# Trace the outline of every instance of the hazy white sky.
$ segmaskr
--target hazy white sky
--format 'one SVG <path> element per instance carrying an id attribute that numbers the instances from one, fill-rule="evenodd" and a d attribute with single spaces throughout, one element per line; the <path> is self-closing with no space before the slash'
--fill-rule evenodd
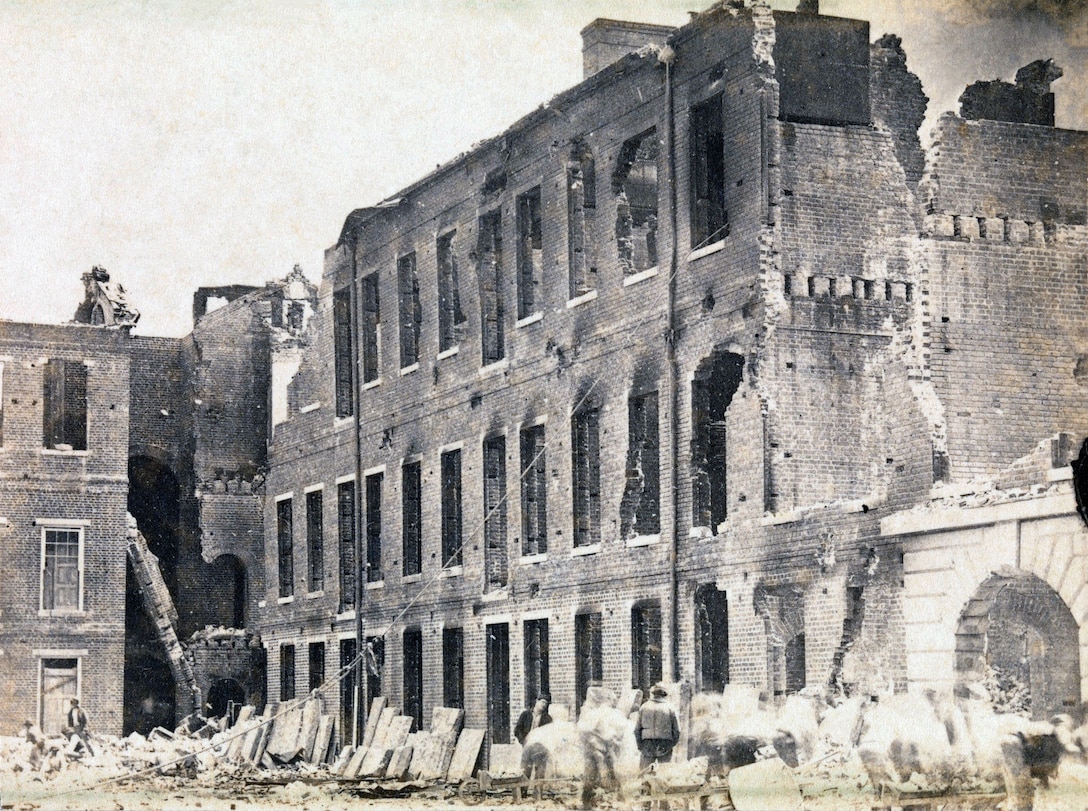
<path id="1" fill-rule="evenodd" d="M 192 293 L 199 286 L 263 282 L 286 275 L 296 262 L 317 280 L 325 248 L 334 243 L 350 210 L 377 202 L 482 139 L 499 133 L 521 116 L 581 79 L 580 29 L 597 16 L 680 25 L 707 0 L 237 0 L 0 0 L 0 319 L 53 322 L 69 320 L 82 295 L 80 275 L 96 263 L 107 267 L 143 314 L 137 333 L 179 336 L 189 331 Z M 1067 73 L 1056 85 L 1060 126 L 1088 129 L 1088 74 L 1088 0 L 822 0 L 822 13 L 870 19 L 874 38 L 888 31 L 902 35 L 910 67 L 921 77 L 930 98 L 930 117 L 952 108 L 965 85 L 980 78 L 1012 78 L 1016 68 L 1037 58 L 1053 57 Z M 793 9 L 797 0 L 771 0 L 775 8 Z"/>

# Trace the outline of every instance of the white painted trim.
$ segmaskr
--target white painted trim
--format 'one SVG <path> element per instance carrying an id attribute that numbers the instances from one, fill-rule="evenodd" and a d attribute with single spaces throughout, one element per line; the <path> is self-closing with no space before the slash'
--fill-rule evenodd
<path id="1" fill-rule="evenodd" d="M 274 502 L 277 504 L 283 501 L 293 500 L 294 496 L 294 491 L 287 491 L 274 497 Z"/>
<path id="2" fill-rule="evenodd" d="M 450 566 L 441 570 L 440 572 L 440 576 L 446 578 L 459 577 L 463 575 L 463 565 L 458 565 L 456 566 Z"/>
<path id="3" fill-rule="evenodd" d="M 373 467 L 367 468 L 363 470 L 363 474 L 364 478 L 369 476 L 374 475 L 379 473 L 384 474 L 386 470 L 386 464 L 382 464 Z"/>
<path id="4" fill-rule="evenodd" d="M 348 611 L 336 614 L 335 619 L 336 622 L 353 621 L 356 617 L 356 611 L 353 609 Z"/>
<path id="5" fill-rule="evenodd" d="M 518 562 L 522 565 L 532 565 L 546 562 L 548 558 L 547 552 L 537 553 L 529 555 L 521 555 Z"/>
<path id="6" fill-rule="evenodd" d="M 622 284 L 625 288 L 654 277 L 659 274 L 659 266 L 653 266 L 637 273 L 625 277 Z"/>
<path id="7" fill-rule="evenodd" d="M 338 477 L 334 480 L 334 484 L 338 485 L 349 482 L 349 481 L 354 482 L 355 480 L 355 474 L 353 473 Z"/>
<path id="8" fill-rule="evenodd" d="M 722 251 L 725 245 L 725 239 L 723 238 L 713 243 L 694 250 L 689 253 L 687 260 L 689 262 L 694 261 L 701 258 Z"/>
<path id="9" fill-rule="evenodd" d="M 87 450 L 64 450 L 52 448 L 41 448 L 40 451 L 43 456 L 87 457 L 91 456 L 91 451 Z"/>
<path id="10" fill-rule="evenodd" d="M 383 578 L 383 580 L 371 581 L 366 582 L 365 586 L 366 590 L 373 590 L 384 589 L 386 584 Z"/>
<path id="11" fill-rule="evenodd" d="M 571 557 L 576 557 L 596 554 L 601 551 L 601 543 L 573 547 L 571 551 Z"/>
<path id="12" fill-rule="evenodd" d="M 574 298 L 567 300 L 565 307 L 568 309 L 572 309 L 597 299 L 599 295 L 598 289 L 594 288 L 586 293 Z"/>
<path id="13" fill-rule="evenodd" d="M 76 525 L 72 522 L 53 524 L 40 524 L 40 554 L 39 563 L 40 567 L 39 600 L 38 612 L 39 616 L 59 616 L 79 614 L 85 613 L 85 525 Z M 65 530 L 78 532 L 78 544 L 77 563 L 79 578 L 77 602 L 77 608 L 44 609 L 44 579 L 46 552 L 46 533 L 51 530 Z"/>
<path id="14" fill-rule="evenodd" d="M 541 321 L 544 315 L 543 311 L 537 311 L 515 322 L 515 328 L 522 328 Z"/>
<path id="15" fill-rule="evenodd" d="M 459 345 L 455 345 L 439 352 L 436 357 L 439 361 L 457 355 L 459 352 Z"/>
<path id="16" fill-rule="evenodd" d="M 363 384 L 362 390 L 365 391 L 375 388 L 381 385 L 382 381 L 381 375 L 379 377 L 373 380 Z"/>
<path id="17" fill-rule="evenodd" d="M 324 596 L 324 589 L 316 591 L 308 592 L 304 595 L 306 599 L 316 599 Z"/>
<path id="18" fill-rule="evenodd" d="M 406 465 L 419 463 L 421 464 L 423 457 L 423 453 L 414 453 L 401 458 L 400 463 L 400 467 L 403 469 Z M 421 469 L 421 475 L 422 473 L 422 467 Z M 403 473 L 402 478 L 403 480 Z"/>
<path id="19" fill-rule="evenodd" d="M 422 573 L 417 573 L 409 575 L 401 575 L 401 584 L 410 584 L 417 583 L 422 581 Z"/>
<path id="20" fill-rule="evenodd" d="M 45 518 L 33 518 L 34 525 L 55 528 L 81 528 L 90 526 L 92 522 L 86 519 Z"/>
<path id="21" fill-rule="evenodd" d="M 83 648 L 78 649 L 54 648 L 32 649 L 32 655 L 41 658 L 79 658 L 90 654 L 89 649 Z"/>
<path id="22" fill-rule="evenodd" d="M 294 594 L 283 597 L 277 597 L 277 605 L 284 605 L 292 603 L 295 601 L 295 596 Z"/>
<path id="23" fill-rule="evenodd" d="M 548 419 L 548 414 L 543 414 L 532 419 L 518 424 L 518 428 L 519 432 L 523 429 L 531 428 L 546 424 Z"/>
<path id="24" fill-rule="evenodd" d="M 82 703 L 82 657 L 90 654 L 84 648 L 78 651 L 57 649 L 45 651 L 50 655 L 38 655 L 37 682 L 37 713 L 36 718 L 39 725 L 43 723 L 43 698 L 42 691 L 44 671 L 43 659 L 48 658 L 76 659 L 76 696 Z"/>
<path id="25" fill-rule="evenodd" d="M 304 487 L 303 492 L 304 495 L 314 492 L 323 491 L 324 487 L 325 487 L 324 483 L 319 483 Z"/>
<path id="26" fill-rule="evenodd" d="M 344 428 L 354 425 L 354 415 L 349 415 L 347 416 L 334 416 L 334 422 L 333 426 L 334 430 L 341 430 Z"/>
<path id="27" fill-rule="evenodd" d="M 414 372 L 418 371 L 420 365 L 418 360 L 408 366 L 400 368 L 399 375 L 403 377 Z"/>

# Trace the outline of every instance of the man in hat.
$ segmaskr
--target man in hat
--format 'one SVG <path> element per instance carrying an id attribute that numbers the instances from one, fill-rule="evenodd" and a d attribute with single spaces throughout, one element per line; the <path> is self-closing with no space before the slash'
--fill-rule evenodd
<path id="1" fill-rule="evenodd" d="M 78 698 L 72 698 L 67 717 L 67 725 L 63 732 L 68 736 L 69 742 L 68 751 L 74 754 L 82 744 L 90 757 L 94 757 L 94 752 L 90 742 L 90 738 L 87 728 L 87 715 L 80 706 Z"/>
<path id="2" fill-rule="evenodd" d="M 670 761 L 672 751 L 679 739 L 679 722 L 675 711 L 665 700 L 667 692 L 664 686 L 659 683 L 650 688 L 651 699 L 640 706 L 634 730 L 634 734 L 640 753 L 640 766 L 643 771 L 653 763 Z"/>
<path id="3" fill-rule="evenodd" d="M 513 733 L 518 742 L 523 745 L 530 731 L 544 725 L 551 723 L 552 719 L 548 712 L 550 704 L 550 695 L 541 692 L 532 708 L 527 708 L 521 712 L 514 728 Z"/>

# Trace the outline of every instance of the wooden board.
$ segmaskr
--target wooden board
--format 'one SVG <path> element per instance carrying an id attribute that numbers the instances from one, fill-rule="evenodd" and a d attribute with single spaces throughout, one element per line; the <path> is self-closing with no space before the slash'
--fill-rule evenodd
<path id="1" fill-rule="evenodd" d="M 387 748 L 395 749 L 404 746 L 411 731 L 414 724 L 414 718 L 410 716 L 396 716 L 391 720 L 384 738 L 381 744 Z"/>
<path id="2" fill-rule="evenodd" d="M 421 759 L 418 777 L 423 780 L 445 780 L 452 757 L 456 740 L 452 734 L 437 733 L 431 733 L 421 746 L 420 759 Z"/>
<path id="3" fill-rule="evenodd" d="M 311 762 L 319 728 L 322 717 L 322 702 L 316 698 L 311 698 L 304 704 L 300 731 L 297 743 L 304 760 Z"/>
<path id="4" fill-rule="evenodd" d="M 320 719 L 314 745 L 308 760 L 311 764 L 322 765 L 327 761 L 328 755 L 335 729 L 335 720 L 332 716 L 322 715 Z"/>
<path id="5" fill-rule="evenodd" d="M 387 700 L 384 696 L 378 696 L 373 699 L 367 718 L 362 741 L 362 746 L 369 746 L 373 740 L 382 712 L 386 706 Z"/>
<path id="6" fill-rule="evenodd" d="M 385 776 L 390 779 L 403 780 L 407 777 L 412 757 L 412 748 L 409 744 L 393 749 L 391 760 L 386 770 Z"/>
<path id="7" fill-rule="evenodd" d="M 385 742 L 391 722 L 399 714 L 396 708 L 387 705 L 382 712 L 373 736 L 368 745 L 381 748 L 387 748 Z"/>
<path id="8" fill-rule="evenodd" d="M 356 749 L 351 745 L 347 743 L 341 750 L 332 766 L 331 770 L 334 774 L 344 776 L 347 768 Z"/>
<path id="9" fill-rule="evenodd" d="M 261 725 L 258 731 L 254 744 L 254 748 L 251 753 L 250 761 L 254 763 L 260 763 L 264 760 L 268 743 L 271 738 L 271 725 L 266 723 Z"/>
<path id="10" fill-rule="evenodd" d="M 430 745 L 426 743 L 431 736 L 429 732 L 422 731 L 409 734 L 408 743 L 412 748 L 412 754 L 411 763 L 408 770 L 408 779 L 419 779 L 423 769 L 424 754 L 424 747 Z"/>
<path id="11" fill-rule="evenodd" d="M 447 773 L 447 779 L 452 782 L 458 782 L 471 778 L 475 772 L 476 764 L 485 735 L 485 730 L 464 728 L 459 736 Z"/>
<path id="12" fill-rule="evenodd" d="M 272 726 L 272 732 L 266 750 L 269 755 L 287 762 L 299 753 L 298 740 L 302 722 L 302 706 L 294 706 L 275 719 Z"/>
<path id="13" fill-rule="evenodd" d="M 371 746 L 367 751 L 362 763 L 358 776 L 366 778 L 379 778 L 383 776 L 393 754 L 393 750 L 385 748 L 380 748 L 376 746 Z"/>
<path id="14" fill-rule="evenodd" d="M 464 713 L 462 709 L 443 707 L 433 707 L 430 732 L 440 734 L 451 733 L 456 737 L 463 727 Z"/>
<path id="15" fill-rule="evenodd" d="M 357 778 L 362 767 L 363 762 L 368 750 L 366 747 L 361 746 L 356 748 L 351 758 L 348 762 L 343 771 L 342 776 L 349 779 L 353 779 Z"/>

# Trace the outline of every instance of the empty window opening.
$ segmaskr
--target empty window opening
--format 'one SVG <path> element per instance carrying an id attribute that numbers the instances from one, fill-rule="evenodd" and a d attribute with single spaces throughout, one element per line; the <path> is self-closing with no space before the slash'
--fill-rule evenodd
<path id="1" fill-rule="evenodd" d="M 322 590 L 324 586 L 324 532 L 323 509 L 323 490 L 317 490 L 306 493 L 307 545 L 307 560 L 308 590 L 312 592 Z"/>
<path id="2" fill-rule="evenodd" d="M 362 283 L 362 349 L 363 383 L 375 382 L 380 377 L 380 314 L 379 277 L 376 272 L 363 278 Z"/>
<path id="3" fill-rule="evenodd" d="M 600 612 L 588 612 L 575 615 L 575 670 L 576 710 L 579 711 L 587 696 L 589 686 L 603 681 L 603 661 L 602 616 Z"/>
<path id="4" fill-rule="evenodd" d="M 502 296 L 503 285 L 502 224 L 500 211 L 496 210 L 481 217 L 479 221 L 479 238 L 477 250 L 478 274 L 480 294 L 482 346 L 482 363 L 486 365 L 505 358 L 504 327 L 504 310 Z"/>
<path id="5" fill-rule="evenodd" d="M 413 718 L 415 731 L 423 730 L 423 639 L 422 632 L 419 628 L 405 629 L 403 637 L 403 692 L 404 714 Z"/>
<path id="6" fill-rule="evenodd" d="M 416 263 L 416 254 L 412 252 L 399 258 L 397 265 L 400 359 L 401 369 L 419 362 L 419 342 L 422 313 L 419 292 L 419 284 Z"/>
<path id="7" fill-rule="evenodd" d="M 632 609 L 631 620 L 632 687 L 641 690 L 644 697 L 648 696 L 650 687 L 661 680 L 663 672 L 661 610 L 658 601 L 654 600 L 636 604 Z"/>
<path id="8" fill-rule="evenodd" d="M 485 440 L 483 445 L 484 493 L 485 590 L 504 587 L 508 580 L 506 486 L 506 436 L 498 435 Z"/>
<path id="9" fill-rule="evenodd" d="M 62 450 L 87 450 L 87 366 L 80 362 L 51 359 L 44 366 L 44 445 L 48 448 Z"/>
<path id="10" fill-rule="evenodd" d="M 288 701 L 294 699 L 296 695 L 295 674 L 296 664 L 295 659 L 295 646 L 291 644 L 280 644 L 280 701 Z"/>
<path id="11" fill-rule="evenodd" d="M 576 145 L 571 157 L 572 161 L 567 171 L 568 201 L 569 297 L 573 299 L 588 293 L 597 288 L 597 266 L 594 235 L 596 215 L 596 175 L 595 162 L 590 151 L 583 145 Z"/>
<path id="12" fill-rule="evenodd" d="M 572 415 L 571 422 L 572 440 L 572 483 L 573 497 L 574 543 L 576 547 L 600 543 L 600 520 L 601 516 L 600 483 L 599 411 L 595 408 L 585 408 Z"/>
<path id="13" fill-rule="evenodd" d="M 1 361 L 0 364 L 0 447 L 2 447 L 4 443 L 3 433 L 4 415 L 4 411 L 3 402 L 4 404 L 3 391 L 4 365 Z"/>
<path id="14" fill-rule="evenodd" d="M 383 688 L 382 675 L 385 661 L 384 638 L 379 636 L 372 636 L 367 639 L 366 671 L 367 675 L 367 696 L 371 700 L 375 697 L 383 695 Z"/>
<path id="15" fill-rule="evenodd" d="M 79 660 L 74 658 L 66 659 L 57 659 L 50 658 L 41 660 L 40 703 L 40 727 L 46 735 L 59 736 L 68 725 L 67 718 L 71 698 L 80 696 L 79 669 Z"/>
<path id="16" fill-rule="evenodd" d="M 443 706 L 464 709 L 464 633 L 462 628 L 444 628 L 442 637 L 443 645 Z"/>
<path id="17" fill-rule="evenodd" d="M 308 691 L 312 693 L 315 690 L 319 689 L 325 682 L 325 643 L 322 641 L 309 643 L 308 650 Z"/>
<path id="18" fill-rule="evenodd" d="M 727 514 L 727 445 L 726 412 L 742 380 L 743 358 L 733 353 L 717 352 L 701 364 L 696 371 L 692 385 L 692 525 L 709 527 L 715 535 Z"/>
<path id="19" fill-rule="evenodd" d="M 383 474 L 379 472 L 365 477 L 367 570 L 367 582 L 375 582 L 383 579 L 381 564 L 382 530 L 382 492 Z"/>
<path id="20" fill-rule="evenodd" d="M 548 619 L 536 619 L 524 621 L 524 632 L 525 706 L 531 707 L 541 694 L 550 694 Z"/>
<path id="21" fill-rule="evenodd" d="M 246 696 L 244 688 L 233 678 L 220 679 L 213 683 L 208 692 L 206 703 L 211 709 L 207 711 L 209 716 L 213 718 L 227 718 L 232 725 L 237 719 L 238 712 L 245 703 Z"/>
<path id="22" fill-rule="evenodd" d="M 725 174 L 722 95 L 719 94 L 691 108 L 690 117 L 690 185 L 692 196 L 691 244 L 693 250 L 718 241 L 728 235 L 728 225 L 725 201 Z"/>
<path id="23" fill-rule="evenodd" d="M 279 582 L 279 596 L 283 598 L 293 595 L 293 505 L 290 497 L 276 502 Z"/>
<path id="24" fill-rule="evenodd" d="M 340 639 L 340 667 L 344 675 L 340 680 L 340 727 L 343 745 L 362 740 L 365 718 L 363 706 L 358 700 L 358 676 L 363 664 L 356 661 L 357 648 L 355 639 Z"/>
<path id="25" fill-rule="evenodd" d="M 729 681 L 728 669 L 729 665 L 728 614 L 727 596 L 725 591 L 718 590 L 714 584 L 706 584 L 698 588 L 695 595 L 695 613 L 697 677 L 696 687 L 699 691 L 720 693 Z"/>
<path id="26" fill-rule="evenodd" d="M 459 448 L 441 453 L 441 516 L 442 564 L 444 568 L 448 566 L 460 566 L 462 562 L 462 514 L 461 491 L 461 452 Z"/>
<path id="27" fill-rule="evenodd" d="M 340 567 L 339 572 L 339 584 L 340 588 L 339 607 L 340 612 L 353 610 L 355 605 L 356 570 L 355 557 L 355 536 L 356 530 L 355 509 L 355 481 L 339 483 L 337 490 L 338 538 Z"/>
<path id="28" fill-rule="evenodd" d="M 658 188 L 658 163 L 659 147 L 655 128 L 645 133 L 629 140 L 623 145 L 613 179 L 613 187 L 617 204 L 616 235 L 618 258 L 626 276 L 657 266 Z"/>
<path id="29" fill-rule="evenodd" d="M 339 418 L 353 415 L 354 385 L 354 358 L 351 302 L 351 292 L 349 288 L 344 288 L 333 293 L 335 400 L 336 414 Z"/>
<path id="30" fill-rule="evenodd" d="M 505 744 L 510 742 L 510 678 L 509 627 L 506 623 L 486 624 L 485 631 L 486 662 L 487 716 L 490 744 Z"/>
<path id="31" fill-rule="evenodd" d="M 794 694 L 803 689 L 806 684 L 805 633 L 799 633 L 786 643 L 784 651 L 784 663 L 785 675 L 784 688 L 787 695 Z"/>
<path id="32" fill-rule="evenodd" d="M 421 462 L 406 463 L 402 468 L 402 542 L 403 572 L 405 576 L 415 575 L 421 573 L 422 555 L 422 541 Z"/>
<path id="33" fill-rule="evenodd" d="M 626 484 L 620 508 L 621 534 L 624 538 L 658 533 L 660 529 L 659 430 L 658 415 L 658 397 L 656 391 L 628 398 L 629 429 L 626 474 Z"/>
<path id="34" fill-rule="evenodd" d="M 456 232 L 450 232 L 439 237 L 436 244 L 438 277 L 439 321 L 439 351 L 445 351 L 457 345 L 459 341 L 459 326 L 466 320 L 460 307 L 459 285 L 457 261 L 453 248 L 453 239 Z"/>
<path id="35" fill-rule="evenodd" d="M 518 242 L 517 246 L 518 318 L 524 318 L 534 313 L 539 302 L 538 289 L 543 275 L 543 250 L 541 208 L 541 191 L 538 187 L 517 197 L 517 224 Z"/>
<path id="36" fill-rule="evenodd" d="M 41 609 L 49 611 L 76 611 L 82 609 L 82 530 L 77 528 L 65 529 L 45 528 L 43 535 Z"/>
<path id="37" fill-rule="evenodd" d="M 544 424 L 540 424 L 520 430 L 521 470 L 522 555 L 544 554 L 547 550 L 547 485 Z"/>

